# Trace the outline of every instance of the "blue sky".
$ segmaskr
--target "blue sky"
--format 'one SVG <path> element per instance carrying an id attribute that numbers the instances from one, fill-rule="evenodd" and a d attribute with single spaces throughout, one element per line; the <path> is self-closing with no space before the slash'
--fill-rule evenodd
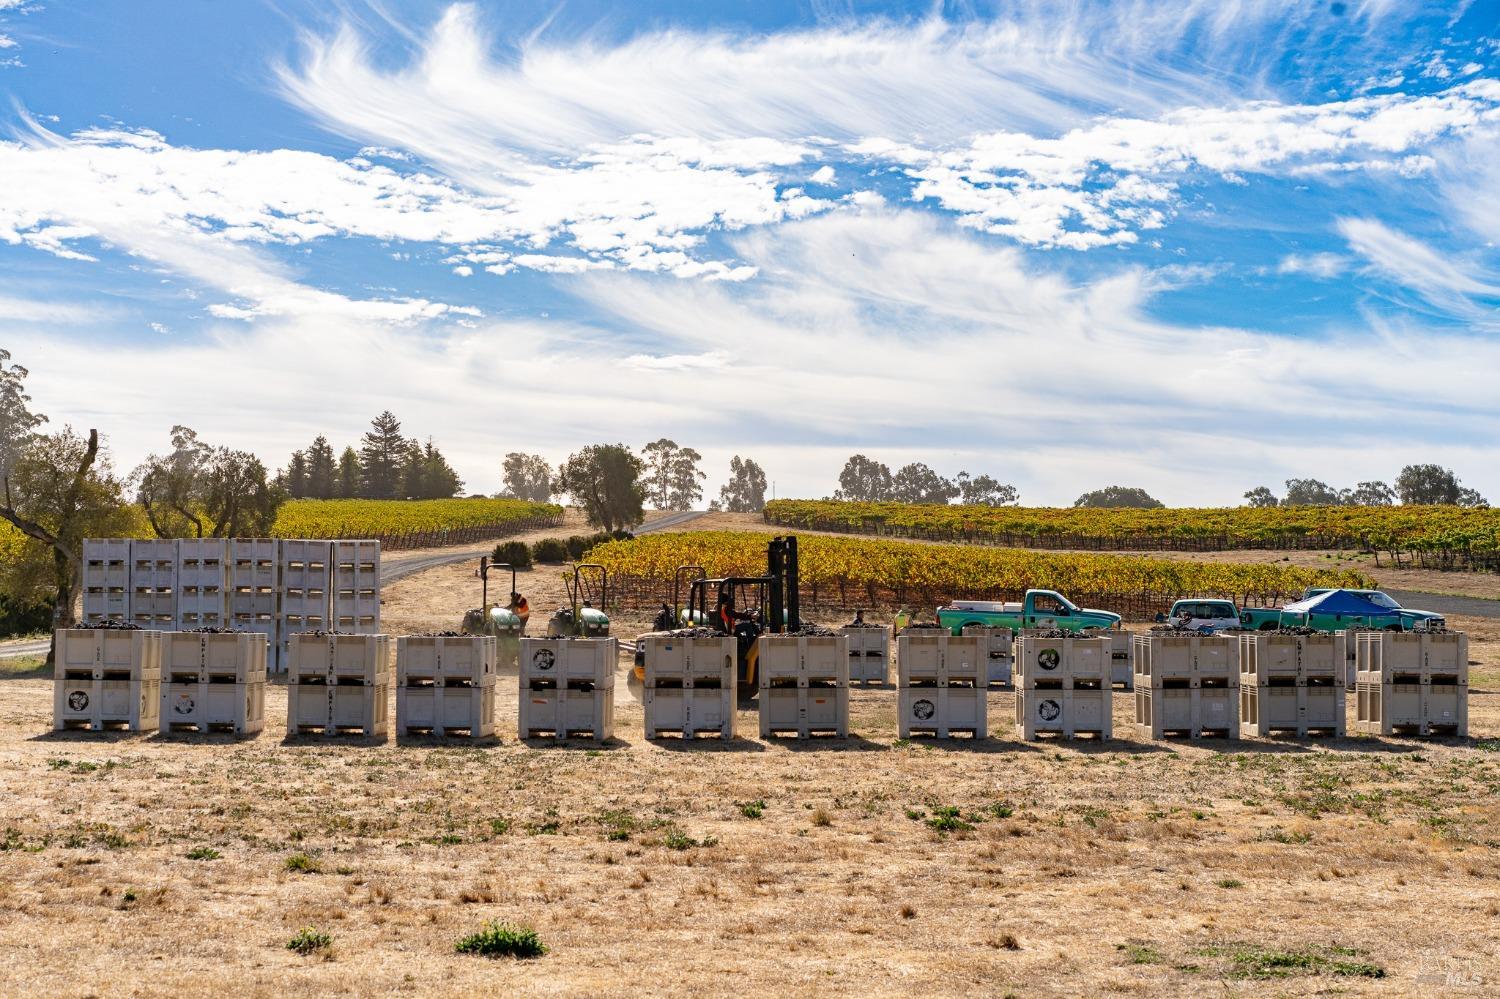
<path id="1" fill-rule="evenodd" d="M 100 427 L 126 470 L 186 422 L 207 439 L 253 449 L 275 466 L 319 432 L 342 445 L 384 407 L 445 448 L 474 491 L 495 491 L 505 451 L 535 451 L 557 460 L 585 442 L 671 437 L 702 450 L 715 489 L 733 453 L 756 457 L 784 495 L 827 495 L 848 453 L 994 475 L 1019 486 L 1024 502 L 1061 504 L 1102 484 L 1141 485 L 1170 503 L 1234 504 L 1247 487 L 1310 475 L 1344 486 L 1438 460 L 1495 499 L 1500 346 L 1500 0 L 1462 4 L 1169 0 L 1149 3 L 571 2 L 536 4 L 47 2 L 0 1 L 0 343 L 30 370 L 34 399 L 56 422 Z"/>

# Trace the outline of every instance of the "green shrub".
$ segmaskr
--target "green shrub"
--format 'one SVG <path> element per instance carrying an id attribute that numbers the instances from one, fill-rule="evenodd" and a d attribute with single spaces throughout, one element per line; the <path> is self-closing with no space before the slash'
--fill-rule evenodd
<path id="1" fill-rule="evenodd" d="M 546 538 L 534 543 L 531 550 L 531 555 L 535 562 L 542 563 L 559 563 L 567 561 L 570 557 L 567 542 L 558 538 Z"/>
<path id="2" fill-rule="evenodd" d="M 187 859 L 198 861 L 210 861 L 220 859 L 221 855 L 220 851 L 208 846 L 199 846 L 189 851 L 186 855 Z"/>
<path id="3" fill-rule="evenodd" d="M 309 926 L 302 929 L 287 942 L 286 948 L 305 956 L 329 947 L 332 941 L 330 935 Z"/>
<path id="4" fill-rule="evenodd" d="M 519 959 L 539 958 L 549 951 L 533 929 L 491 920 L 479 931 L 458 940 L 455 945 L 456 952 L 491 957 L 511 957 Z"/>
<path id="5" fill-rule="evenodd" d="M 292 873 L 302 873 L 309 874 L 318 873 L 319 869 L 315 860 L 309 854 L 298 852 L 287 857 L 284 863 L 285 870 Z"/>
<path id="6" fill-rule="evenodd" d="M 532 563 L 531 550 L 525 542 L 517 541 L 510 541 L 497 544 L 492 554 L 492 561 L 508 564 L 518 570 L 530 569 Z"/>

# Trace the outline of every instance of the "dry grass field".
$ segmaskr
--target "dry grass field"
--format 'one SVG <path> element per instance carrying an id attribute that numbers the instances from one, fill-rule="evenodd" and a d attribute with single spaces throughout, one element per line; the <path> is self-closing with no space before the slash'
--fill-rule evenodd
<path id="1" fill-rule="evenodd" d="M 0 976 L 0 995 L 361 994 L 694 995 L 774 991 L 792 995 L 1494 995 L 1500 982 L 1500 621 L 1453 619 L 1472 636 L 1471 739 L 1152 743 L 1133 736 L 1129 695 L 1115 694 L 1115 742 L 1021 744 L 1011 733 L 1012 694 L 990 694 L 991 740 L 899 743 L 890 690 L 855 690 L 849 741 L 761 742 L 752 709 L 740 712 L 742 738 L 730 744 L 644 741 L 640 707 L 620 670 L 614 743 L 518 743 L 514 672 L 500 680 L 500 737 L 477 746 L 284 738 L 285 688 L 271 688 L 266 732 L 252 740 L 50 733 L 50 686 L 33 661 L 0 662 Z M 431 570 L 388 587 L 384 622 L 393 633 L 452 626 L 479 594 L 471 563 Z M 534 927 L 551 952 L 534 961 L 457 955 L 454 942 L 493 919 Z M 562 596 L 556 569 L 537 569 L 523 581 L 539 623 Z M 304 926 L 328 934 L 329 944 L 303 957 L 286 946 Z M 626 616 L 615 633 L 632 637 L 646 621 Z"/>

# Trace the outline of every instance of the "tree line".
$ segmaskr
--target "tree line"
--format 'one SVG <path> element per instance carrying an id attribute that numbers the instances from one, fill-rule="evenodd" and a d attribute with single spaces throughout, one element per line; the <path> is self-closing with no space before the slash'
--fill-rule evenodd
<path id="1" fill-rule="evenodd" d="M 702 500 L 705 474 L 700 467 L 703 455 L 666 437 L 646 444 L 639 455 L 623 443 L 590 445 L 572 454 L 554 469 L 544 456 L 511 451 L 502 463 L 503 497 L 545 502 L 566 493 L 595 527 L 610 532 L 627 529 L 641 522 L 647 504 L 658 510 L 690 510 Z M 757 512 L 764 508 L 767 478 L 757 461 L 737 455 L 731 459 L 729 478 L 709 505 L 710 511 Z"/>
<path id="2" fill-rule="evenodd" d="M 293 452 L 285 468 L 278 473 L 277 480 L 291 498 L 437 499 L 458 496 L 465 485 L 430 437 L 424 442 L 403 436 L 401 422 L 388 409 L 372 420 L 371 429 L 362 436 L 359 449 L 347 445 L 337 457 L 326 436 L 320 434 L 307 448 Z"/>
<path id="3" fill-rule="evenodd" d="M 1243 494 L 1247 505 L 1261 508 L 1281 506 L 1389 506 L 1399 502 L 1404 505 L 1455 505 L 1467 507 L 1488 507 L 1488 502 L 1477 490 L 1463 486 L 1453 471 L 1435 463 L 1405 465 L 1398 475 L 1394 486 L 1378 480 L 1358 483 L 1352 488 L 1337 489 L 1317 479 L 1289 479 L 1285 481 L 1285 495 L 1279 498 L 1267 486 L 1258 486 Z"/>

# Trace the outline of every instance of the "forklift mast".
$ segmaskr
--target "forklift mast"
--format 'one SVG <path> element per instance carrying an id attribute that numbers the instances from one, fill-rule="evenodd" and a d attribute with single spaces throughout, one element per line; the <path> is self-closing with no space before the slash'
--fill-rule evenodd
<path id="1" fill-rule="evenodd" d="M 801 627 L 799 599 L 799 578 L 797 540 L 795 536 L 775 537 L 768 546 L 769 608 L 769 631 L 777 634 L 799 631 Z"/>

